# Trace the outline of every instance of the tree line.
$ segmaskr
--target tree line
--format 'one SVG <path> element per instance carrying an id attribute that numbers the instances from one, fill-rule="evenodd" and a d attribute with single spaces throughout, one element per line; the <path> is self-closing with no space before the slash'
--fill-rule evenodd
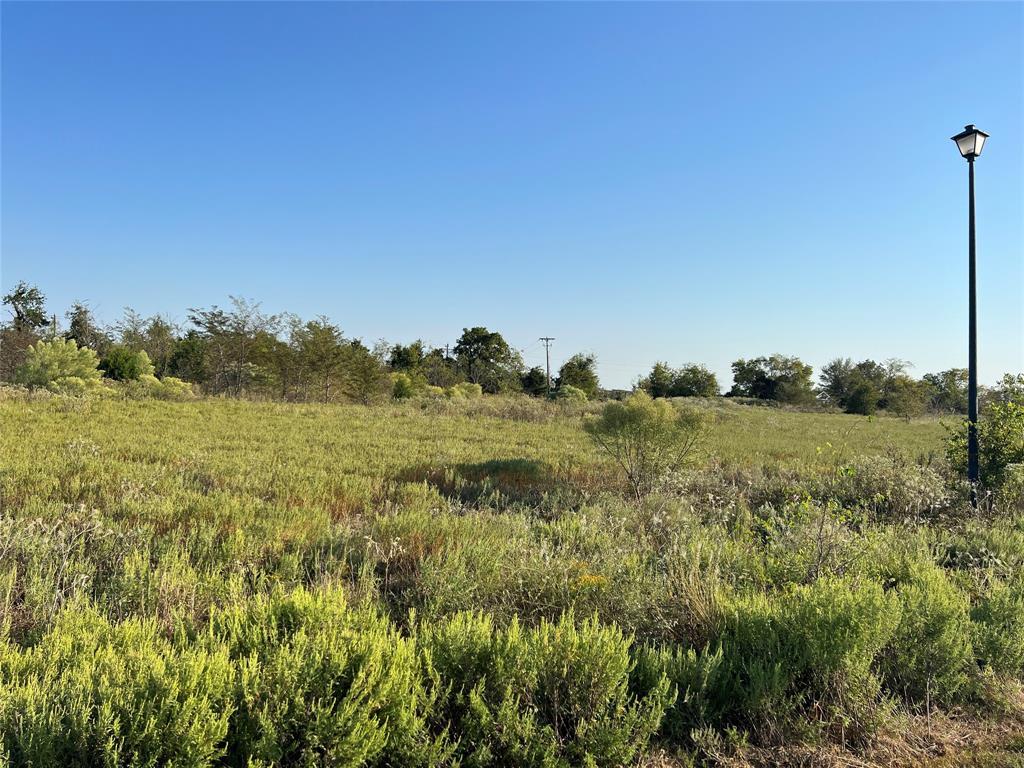
<path id="1" fill-rule="evenodd" d="M 47 312 L 45 296 L 38 287 L 22 281 L 1 299 L 10 316 L 0 326 L 0 380 L 14 382 L 22 378 L 31 347 L 41 341 L 60 339 L 95 352 L 99 370 L 108 378 L 125 381 L 145 375 L 188 382 L 207 394 L 300 401 L 345 399 L 365 403 L 430 393 L 513 392 L 584 400 L 610 394 L 601 389 L 595 355 L 579 352 L 564 362 L 550 382 L 543 367 L 526 368 L 521 355 L 501 334 L 483 327 L 464 328 L 460 337 L 444 348 L 427 346 L 421 339 L 408 344 L 379 341 L 370 345 L 348 336 L 325 315 L 305 320 L 292 313 L 266 314 L 258 302 L 232 297 L 228 307 L 190 308 L 182 326 L 161 315 L 145 317 L 129 308 L 113 325 L 102 325 L 86 302 L 75 302 L 62 317 Z M 900 360 L 854 362 L 848 358 L 836 358 L 823 367 L 815 384 L 812 367 L 796 357 L 774 355 L 734 361 L 733 384 L 724 395 L 803 406 L 819 404 L 865 415 L 881 410 L 909 417 L 926 412 L 967 412 L 967 370 L 952 369 L 914 379 L 909 373 L 910 364 Z M 716 375 L 703 365 L 689 364 L 676 368 L 660 361 L 634 384 L 654 397 L 715 397 L 723 394 Z M 1019 394 L 1024 377 L 1007 375 L 987 396 L 1004 397 L 1008 388 Z"/>

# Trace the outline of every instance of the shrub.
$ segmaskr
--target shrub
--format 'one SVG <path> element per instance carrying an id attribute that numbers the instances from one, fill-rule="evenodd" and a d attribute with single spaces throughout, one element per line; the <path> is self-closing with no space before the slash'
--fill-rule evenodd
<path id="1" fill-rule="evenodd" d="M 613 401 L 605 405 L 600 416 L 586 421 L 584 426 L 590 436 L 622 469 L 638 501 L 653 491 L 655 487 L 669 472 L 681 469 L 692 458 L 698 447 L 703 430 L 704 421 L 700 413 L 694 410 L 677 408 L 665 400 L 655 400 L 643 391 L 638 391 L 622 402 Z"/>
<path id="2" fill-rule="evenodd" d="M 567 402 L 587 402 L 588 398 L 587 393 L 583 390 L 568 384 L 564 384 L 557 389 L 556 397 Z"/>
<path id="3" fill-rule="evenodd" d="M 481 385 L 468 382 L 461 382 L 447 389 L 446 393 L 449 398 L 457 400 L 466 399 L 477 399 L 482 397 L 483 391 Z"/>
<path id="4" fill-rule="evenodd" d="M 523 631 L 515 620 L 504 630 L 495 630 L 489 618 L 475 614 L 461 614 L 420 629 L 418 637 L 445 694 L 442 706 L 453 732 L 464 736 L 458 748 L 469 765 L 621 766 L 635 761 L 657 729 L 666 707 L 672 703 L 668 680 L 662 674 L 639 696 L 631 694 L 629 684 L 632 666 L 629 651 L 632 639 L 613 627 L 604 627 L 593 618 L 578 625 L 570 612 L 556 622 L 543 621 L 536 628 Z"/>
<path id="5" fill-rule="evenodd" d="M 1007 478 L 1009 468 L 1016 464 L 1024 464 L 1024 404 L 1012 402 L 992 402 L 984 411 L 978 425 L 979 467 L 982 482 L 988 487 L 998 489 Z M 967 422 L 951 433 L 947 442 L 947 457 L 951 466 L 961 474 L 966 471 L 967 459 Z"/>
<path id="6" fill-rule="evenodd" d="M 18 382 L 33 387 L 45 387 L 53 391 L 70 390 L 73 394 L 96 386 L 102 374 L 97 368 L 98 360 L 95 352 L 87 348 L 79 348 L 74 340 L 56 338 L 50 341 L 40 341 L 29 347 L 24 364 L 20 367 L 17 376 Z"/>
<path id="7" fill-rule="evenodd" d="M 392 374 L 393 386 L 393 390 L 392 395 L 394 399 L 406 399 L 411 397 L 416 394 L 416 388 L 413 382 L 409 375 L 404 373 Z"/>
<path id="8" fill-rule="evenodd" d="M 375 763 L 409 766 L 438 764 L 446 758 L 445 738 L 428 735 L 425 717 L 433 702 L 424 686 L 413 640 L 401 638 L 388 620 L 370 610 L 349 611 L 339 590 L 329 590 L 314 595 L 301 590 L 254 600 L 244 607 L 217 612 L 212 619 L 211 638 L 215 648 L 224 643 L 240 671 L 228 733 L 228 763 L 232 765 L 359 765 Z"/>
<path id="9" fill-rule="evenodd" d="M 141 350 L 134 350 L 122 345 L 117 345 L 110 348 L 101 361 L 99 367 L 107 377 L 119 381 L 131 381 L 138 380 L 145 375 L 152 376 L 155 370 L 146 352 Z"/>
<path id="10" fill-rule="evenodd" d="M 945 479 L 934 469 L 919 464 L 898 453 L 886 455 L 858 457 L 843 468 L 829 490 L 829 494 L 846 508 L 864 510 L 877 519 L 916 518 L 933 513 L 949 504 L 951 499 Z"/>
<path id="11" fill-rule="evenodd" d="M 967 599 L 937 566 L 913 562 L 910 567 L 906 580 L 897 587 L 896 594 L 902 607 L 900 622 L 883 660 L 882 669 L 890 689 L 912 701 L 929 705 L 934 702 L 946 704 L 954 702 L 968 682 L 968 671 L 974 659 Z"/>
<path id="12" fill-rule="evenodd" d="M 133 619 L 114 627 L 89 608 L 68 610 L 34 648 L 21 649 L 5 642 L 0 651 L 0 675 L 5 683 L 0 691 L 0 743 L 13 765 L 208 765 L 222 755 L 231 705 L 232 672 L 225 653 L 219 649 L 175 648 L 158 633 L 155 622 Z"/>
<path id="13" fill-rule="evenodd" d="M 971 612 L 974 646 L 979 662 L 1000 674 L 1019 677 L 1024 675 L 1024 579 L 1018 577 L 1015 581 L 1008 583 L 996 580 L 988 588 Z"/>

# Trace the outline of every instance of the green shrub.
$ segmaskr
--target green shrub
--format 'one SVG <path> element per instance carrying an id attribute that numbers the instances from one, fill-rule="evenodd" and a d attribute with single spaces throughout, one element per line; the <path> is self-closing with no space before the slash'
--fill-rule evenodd
<path id="1" fill-rule="evenodd" d="M 1019 577 L 1012 582 L 1008 583 L 996 580 L 991 584 L 971 611 L 971 618 L 973 626 L 973 644 L 979 661 L 999 674 L 1020 677 L 1024 674 L 1024 578 Z"/>
<path id="2" fill-rule="evenodd" d="M 1024 464 L 1024 403 L 1008 402 L 993 402 L 986 407 L 978 424 L 979 468 L 982 482 L 989 488 L 998 489 L 1007 478 L 1008 472 L 1013 465 Z M 967 458 L 967 424 L 965 423 L 950 434 L 947 444 L 947 458 L 952 468 L 961 475 L 966 472 Z"/>
<path id="3" fill-rule="evenodd" d="M 677 408 L 668 401 L 652 398 L 641 389 L 622 402 L 612 401 L 605 405 L 599 417 L 588 419 L 584 427 L 595 443 L 613 459 L 623 471 L 638 501 L 650 494 L 669 472 L 681 469 L 692 457 L 698 447 L 704 422 L 700 413 L 694 410 Z"/>
<path id="4" fill-rule="evenodd" d="M 349 610 L 340 591 L 330 589 L 314 595 L 303 590 L 256 599 L 244 607 L 217 612 L 212 619 L 211 636 L 214 648 L 224 644 L 240 670 L 228 735 L 228 764 L 236 766 L 265 765 L 362 765 L 373 763 L 409 766 L 438 764 L 446 759 L 445 736 L 430 737 L 425 717 L 434 703 L 423 684 L 414 641 L 400 637 L 389 621 L 371 610 Z"/>
<path id="5" fill-rule="evenodd" d="M 939 567 L 914 562 L 910 567 L 906 579 L 896 587 L 895 593 L 901 606 L 900 622 L 882 660 L 881 667 L 888 686 L 893 692 L 911 701 L 927 705 L 957 703 L 969 681 L 968 673 L 974 661 L 967 599 Z"/>
<path id="6" fill-rule="evenodd" d="M 97 369 L 98 359 L 94 351 L 87 348 L 79 348 L 74 340 L 56 338 L 50 341 L 40 341 L 28 348 L 24 364 L 19 369 L 16 377 L 18 382 L 33 387 L 45 387 L 57 392 L 64 390 L 75 394 L 91 389 L 97 385 L 102 373 Z"/>
<path id="7" fill-rule="evenodd" d="M 583 390 L 568 384 L 563 384 L 557 389 L 556 396 L 558 399 L 570 402 L 587 402 L 588 398 L 587 393 Z"/>
<path id="8" fill-rule="evenodd" d="M 876 519 L 892 519 L 919 518 L 933 513 L 947 506 L 951 500 L 945 479 L 934 469 L 917 463 L 900 454 L 893 453 L 887 455 L 858 457 L 846 466 L 829 490 L 829 494 L 847 509 L 863 510 Z"/>
<path id="9" fill-rule="evenodd" d="M 421 628 L 418 635 L 425 654 L 446 694 L 442 706 L 453 733 L 462 734 L 459 752 L 470 765 L 619 766 L 635 761 L 657 729 L 666 707 L 672 703 L 668 680 L 662 674 L 640 697 L 630 694 L 629 681 L 632 664 L 629 651 L 632 640 L 613 627 L 603 627 L 594 618 L 578 625 L 569 613 L 556 622 L 542 621 L 536 628 L 523 631 L 515 620 L 504 630 L 495 630 L 489 618 L 481 615 L 461 614 Z"/>
<path id="10" fill-rule="evenodd" d="M 446 396 L 453 400 L 474 399 L 482 398 L 483 390 L 481 385 L 468 382 L 462 382 L 449 387 L 446 391 Z"/>
<path id="11" fill-rule="evenodd" d="M 142 374 L 137 380 L 145 396 L 166 400 L 176 400 L 181 401 L 191 399 L 194 395 L 191 384 L 175 377 L 166 377 L 162 380 L 150 374 Z"/>
<path id="12" fill-rule="evenodd" d="M 0 742 L 13 765 L 77 766 L 208 765 L 223 754 L 231 706 L 232 671 L 224 651 L 193 647 L 175 648 L 158 633 L 155 622 L 133 619 L 114 627 L 89 608 L 68 610 L 36 646 L 24 649 L 5 643 L 0 652 Z"/>
<path id="13" fill-rule="evenodd" d="M 392 374 L 393 386 L 392 397 L 399 400 L 410 398 L 416 394 L 416 387 L 411 377 L 405 373 Z"/>
<path id="14" fill-rule="evenodd" d="M 154 367 L 145 351 L 131 349 L 122 345 L 115 345 L 108 350 L 101 361 L 99 366 L 106 376 L 117 381 L 134 381 L 145 375 L 152 376 L 154 372 Z"/>

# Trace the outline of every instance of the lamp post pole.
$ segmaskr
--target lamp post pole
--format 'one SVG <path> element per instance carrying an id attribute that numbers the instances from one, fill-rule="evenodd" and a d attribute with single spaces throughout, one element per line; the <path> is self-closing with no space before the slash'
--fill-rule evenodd
<path id="1" fill-rule="evenodd" d="M 963 131 L 952 137 L 956 143 L 961 155 L 967 160 L 969 171 L 969 331 L 968 366 L 968 435 L 967 478 L 970 485 L 970 498 L 972 506 L 977 506 L 977 495 L 980 478 L 978 432 L 977 337 L 976 258 L 975 197 L 975 160 L 980 154 L 989 134 L 976 128 L 973 124 L 968 124 Z"/>
<path id="2" fill-rule="evenodd" d="M 968 462 L 967 473 L 970 486 L 970 497 L 972 506 L 977 506 L 977 488 L 979 480 L 979 452 L 977 428 L 978 415 L 977 368 L 977 309 L 976 286 L 975 196 L 974 155 L 967 157 L 969 172 L 969 322 L 968 399 Z"/>

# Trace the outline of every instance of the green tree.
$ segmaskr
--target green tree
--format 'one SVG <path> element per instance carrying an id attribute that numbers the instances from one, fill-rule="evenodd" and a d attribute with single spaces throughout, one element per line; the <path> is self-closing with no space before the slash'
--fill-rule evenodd
<path id="1" fill-rule="evenodd" d="M 651 372 L 637 383 L 637 387 L 645 391 L 654 398 L 671 396 L 672 387 L 676 372 L 664 362 L 659 361 L 654 364 Z"/>
<path id="2" fill-rule="evenodd" d="M 401 372 L 418 371 L 423 365 L 426 353 L 422 340 L 417 340 L 408 345 L 395 344 L 389 350 L 388 367 L 393 371 Z"/>
<path id="3" fill-rule="evenodd" d="M 463 328 L 463 334 L 455 345 L 454 352 L 460 368 L 469 382 L 479 384 L 485 392 L 494 393 L 509 390 L 518 389 L 523 366 L 520 355 L 509 346 L 500 333 L 490 331 L 483 327 Z"/>
<path id="4" fill-rule="evenodd" d="M 75 302 L 65 316 L 69 323 L 68 330 L 65 334 L 65 338 L 76 342 L 79 348 L 85 347 L 95 350 L 99 355 L 103 355 L 110 344 L 109 334 L 102 328 L 96 320 L 90 308 L 84 302 Z"/>
<path id="5" fill-rule="evenodd" d="M 1000 488 L 1010 466 L 1024 464 L 1024 405 L 1013 402 L 1001 403 L 996 402 L 989 405 L 983 410 L 978 425 L 979 467 L 982 483 L 989 488 Z M 951 466 L 961 474 L 966 473 L 967 461 L 968 426 L 966 422 L 952 432 L 947 442 L 947 458 Z"/>
<path id="6" fill-rule="evenodd" d="M 378 402 L 388 396 L 393 385 L 383 362 L 360 342 L 356 340 L 349 343 L 345 348 L 344 359 L 342 367 L 342 386 L 345 394 L 357 402 L 367 405 Z"/>
<path id="7" fill-rule="evenodd" d="M 668 473 L 682 468 L 695 456 L 704 432 L 704 418 L 698 410 L 680 408 L 665 399 L 653 399 L 641 389 L 622 402 L 612 401 L 605 405 L 600 416 L 585 421 L 585 429 L 597 445 L 608 454 L 623 471 L 637 501 L 650 494 Z"/>
<path id="8" fill-rule="evenodd" d="M 95 386 L 101 377 L 101 373 L 98 368 L 98 357 L 93 350 L 86 348 L 79 348 L 76 342 L 58 337 L 49 341 L 40 341 L 28 349 L 25 362 L 18 371 L 17 381 L 32 387 L 46 387 L 52 389 L 77 388 Z"/>
<path id="9" fill-rule="evenodd" d="M 141 376 L 154 374 L 154 368 L 145 350 L 134 350 L 121 344 L 110 347 L 99 363 L 99 367 L 107 377 L 119 381 L 137 381 Z"/>
<path id="10" fill-rule="evenodd" d="M 341 330 L 325 317 L 321 317 L 306 323 L 295 330 L 293 334 L 293 339 L 301 366 L 316 383 L 322 400 L 327 403 L 331 397 L 331 388 L 336 379 L 340 377 L 342 368 L 346 364 L 347 347 Z"/>
<path id="11" fill-rule="evenodd" d="M 599 379 L 596 370 L 597 363 L 596 358 L 593 354 L 578 353 L 569 358 L 560 368 L 557 379 L 557 387 L 572 386 L 584 392 L 588 399 L 593 399 L 597 394 L 599 387 Z"/>
<path id="12" fill-rule="evenodd" d="M 966 413 L 968 402 L 968 369 L 958 368 L 931 374 L 926 374 L 923 378 L 928 387 L 930 408 L 934 411 L 942 413 Z"/>
<path id="13" fill-rule="evenodd" d="M 547 377 L 544 369 L 538 366 L 534 366 L 527 371 L 523 376 L 521 380 L 522 390 L 526 393 L 533 396 L 543 396 L 548 394 L 548 390 Z"/>
<path id="14" fill-rule="evenodd" d="M 775 354 L 768 357 L 760 357 L 749 360 L 739 359 L 732 364 L 734 383 L 729 395 L 776 401 L 793 404 L 801 404 L 813 401 L 814 395 L 811 377 L 814 369 L 797 358 Z"/>
<path id="15" fill-rule="evenodd" d="M 922 381 L 916 380 L 905 374 L 894 377 L 888 384 L 888 394 L 886 398 L 886 407 L 888 411 L 907 420 L 922 415 L 927 407 L 928 393 L 927 385 Z"/>
<path id="16" fill-rule="evenodd" d="M 13 316 L 13 329 L 20 332 L 31 332 L 40 330 L 48 324 L 45 307 L 45 297 L 38 287 L 29 284 L 24 281 L 20 281 L 11 292 L 3 296 L 2 303 L 9 308 Z"/>
<path id="17" fill-rule="evenodd" d="M 719 385 L 716 375 L 704 366 L 695 364 L 688 364 L 673 372 L 670 394 L 674 397 L 715 397 L 720 394 Z"/>

